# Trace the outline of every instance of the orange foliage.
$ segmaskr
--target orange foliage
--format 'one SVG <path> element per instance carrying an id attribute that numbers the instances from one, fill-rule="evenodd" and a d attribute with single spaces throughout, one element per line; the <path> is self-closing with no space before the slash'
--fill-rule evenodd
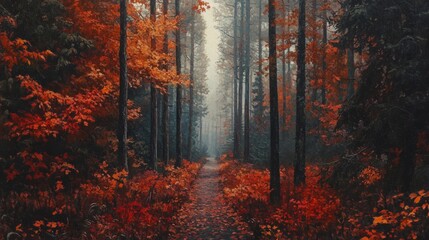
<path id="1" fill-rule="evenodd" d="M 80 36 L 90 41 L 91 48 L 75 55 L 69 60 L 74 67 L 72 73 L 67 73 L 58 81 L 43 81 L 30 74 L 14 75 L 14 69 L 22 66 L 40 69 L 48 68 L 48 57 L 55 57 L 51 51 L 39 51 L 27 40 L 15 37 L 13 33 L 1 30 L 0 35 L 0 64 L 5 67 L 7 77 L 11 77 L 20 89 L 17 99 L 22 107 L 13 109 L 0 133 L 11 144 L 18 144 L 1 171 L 5 174 L 4 181 L 9 189 L 6 197 L 1 198 L 3 206 L 9 209 L 30 209 L 37 217 L 28 219 L 6 231 L 16 231 L 25 239 L 41 239 L 41 233 L 59 234 L 76 231 L 66 219 L 85 221 L 83 215 L 92 204 L 99 206 L 99 221 L 87 226 L 85 234 L 94 238 L 104 234 L 126 234 L 140 239 L 165 233 L 172 214 L 187 196 L 187 192 L 201 165 L 185 162 L 183 169 L 166 168 L 165 175 L 153 172 L 146 172 L 130 180 L 126 171 L 108 165 L 114 158 L 117 147 L 116 137 L 111 125 L 117 114 L 119 75 L 118 53 L 119 45 L 119 2 L 107 0 L 97 1 L 63 0 L 64 10 L 62 17 L 68 26 L 66 31 Z M 128 28 L 128 71 L 131 89 L 141 88 L 144 82 L 153 82 L 162 92 L 170 84 L 187 84 L 187 76 L 177 76 L 173 51 L 168 54 L 162 53 L 163 36 L 177 30 L 178 19 L 162 15 L 154 23 L 141 11 L 147 7 L 148 1 L 142 0 L 128 4 L 129 21 Z M 89 149 L 81 146 L 93 140 L 97 148 L 104 148 L 102 162 L 90 153 L 81 153 Z M 141 109 L 131 99 L 128 103 L 130 121 L 141 117 Z M 7 23 L 12 29 L 16 27 L 15 19 L 1 16 L 0 23 Z M 205 11 L 209 6 L 207 2 L 200 0 L 194 8 L 199 12 Z M 157 39 L 157 50 L 150 50 L 151 38 Z M 136 165 L 138 161 L 130 149 L 130 156 Z M 169 47 L 173 50 L 174 44 L 171 40 Z M 5 229 L 1 222 L 0 233 Z M 108 210 L 101 206 L 108 206 Z"/>
<path id="2" fill-rule="evenodd" d="M 344 141 L 344 131 L 334 131 L 337 122 L 338 114 L 344 100 L 345 94 L 344 90 L 347 77 L 346 55 L 338 47 L 334 46 L 336 42 L 333 40 L 328 41 L 325 47 L 322 44 L 322 34 L 323 22 L 320 18 L 321 12 L 316 12 L 316 19 L 314 19 L 311 6 L 307 18 L 307 33 L 306 58 L 309 86 L 307 89 L 307 104 L 306 108 L 310 113 L 311 117 L 319 123 L 311 126 L 318 126 L 309 129 L 309 133 L 313 135 L 320 136 L 323 143 L 327 145 L 332 145 Z M 276 6 L 280 11 L 286 11 L 287 16 L 275 19 L 278 25 L 282 30 L 278 33 L 278 55 L 279 61 L 293 62 L 297 62 L 297 55 L 296 48 L 291 48 L 297 43 L 298 13 L 298 9 L 284 9 L 281 3 L 277 1 Z M 279 113 L 284 121 L 280 127 L 285 130 L 293 128 L 293 117 L 294 115 L 293 100 L 292 96 L 296 93 L 291 80 L 287 82 L 286 89 L 279 88 L 279 100 L 282 104 L 286 100 L 286 113 L 282 107 L 279 108 Z M 318 11 L 332 11 L 332 3 L 327 3 L 319 7 Z M 326 93 L 326 103 L 322 104 L 321 99 L 322 88 L 324 88 Z M 315 90 L 317 91 L 318 99 L 313 99 Z M 327 68 L 323 69 L 323 55 Z M 330 38 L 335 39 L 335 33 L 329 32 L 328 34 L 334 35 Z M 284 51 L 287 51 L 286 55 L 284 60 L 282 57 Z M 286 91 L 286 99 L 283 99 L 283 91 Z M 268 103 L 268 98 L 264 100 Z"/>
<path id="3" fill-rule="evenodd" d="M 302 235 L 302 239 L 315 238 L 329 232 L 335 230 L 336 222 L 336 216 L 340 208 L 340 201 L 333 190 L 326 186 L 321 186 L 319 182 L 320 178 L 320 168 L 313 166 L 309 166 L 306 170 L 309 174 L 306 187 L 296 188 L 293 187 L 293 172 L 291 168 L 281 168 L 281 176 L 282 202 L 278 208 L 270 206 L 269 201 L 269 174 L 268 170 L 259 170 L 254 168 L 249 164 L 243 164 L 233 160 L 222 162 L 221 172 L 224 196 L 246 219 L 253 219 L 257 225 L 256 227 L 266 239 L 270 239 L 274 238 L 281 239 L 290 238 Z"/>
<path id="4" fill-rule="evenodd" d="M 40 52 L 30 50 L 31 44 L 30 42 L 24 39 L 18 38 L 13 38 L 12 34 L 4 31 L 0 31 L 0 65 L 6 66 L 8 71 L 11 71 L 13 67 L 19 64 L 23 64 L 30 65 L 37 62 L 42 62 L 46 61 L 46 58 L 54 54 L 48 50 Z M 0 16 L 0 23 L 6 22 L 13 27 L 16 27 L 16 23 L 14 19 L 10 17 L 6 17 Z"/>
<path id="5" fill-rule="evenodd" d="M 194 5 L 192 9 L 197 12 L 200 13 L 207 11 L 209 8 L 210 10 L 210 6 L 208 2 L 203 0 L 197 0 L 197 1 Z"/>
<path id="6" fill-rule="evenodd" d="M 361 171 L 359 175 L 359 179 L 365 186 L 369 186 L 374 184 L 379 181 L 382 177 L 382 174 L 379 169 L 376 168 L 371 166 L 368 166 Z"/>
<path id="7" fill-rule="evenodd" d="M 10 118 L 5 125 L 9 130 L 5 132 L 10 141 L 21 141 L 28 140 L 48 144 L 52 141 L 64 141 L 68 143 L 72 143 L 93 129 L 96 121 L 115 118 L 118 114 L 115 110 L 117 103 L 119 79 L 118 55 L 119 41 L 119 8 L 117 2 L 107 1 L 98 1 L 92 2 L 77 0 L 64 0 L 65 14 L 65 19 L 70 25 L 69 31 L 73 31 L 90 40 L 94 47 L 87 51 L 79 53 L 79 58 L 73 58 L 72 62 L 76 67 L 76 73 L 69 76 L 66 82 L 42 83 L 28 75 L 14 77 L 21 87 L 21 101 L 29 108 L 22 108 L 10 114 Z M 187 83 L 186 77 L 177 75 L 174 67 L 165 68 L 165 63 L 174 66 L 174 58 L 172 54 L 162 54 L 162 41 L 165 34 L 175 30 L 178 23 L 177 19 L 162 16 L 154 23 L 146 16 L 142 15 L 141 11 L 146 5 L 148 1 L 140 1 L 140 4 L 129 4 L 129 15 L 132 20 L 129 25 L 128 46 L 130 87 L 137 88 L 141 87 L 143 82 L 153 82 L 163 91 L 168 84 Z M 46 64 L 46 58 L 53 55 L 50 51 L 39 52 L 31 49 L 31 42 L 18 38 L 14 39 L 11 33 L 5 32 L 0 32 L 1 64 L 6 66 L 10 72 L 18 64 L 33 65 L 39 63 Z M 128 120 L 135 120 L 141 117 L 140 108 L 131 99 L 128 103 L 129 113 Z M 12 166 L 8 171 L 7 180 L 11 181 L 21 174 L 27 174 L 26 172 L 18 171 Z M 158 40 L 157 51 L 152 51 L 150 47 L 152 37 Z M 16 24 L 14 19 L 9 17 L 2 17 L 1 22 L 8 21 L 13 28 Z M 202 11 L 208 7 L 207 3 L 198 1 L 198 10 Z M 30 152 L 35 150 L 28 148 L 22 150 Z"/>
<path id="8" fill-rule="evenodd" d="M 345 225 L 343 228 L 344 233 L 354 238 L 359 238 L 363 240 L 388 239 L 423 239 L 426 230 L 429 223 L 429 192 L 423 190 L 407 195 L 403 194 L 399 194 L 391 196 L 380 196 L 378 201 L 377 206 L 369 216 L 365 216 L 361 211 L 347 217 Z M 366 218 L 370 220 L 368 224 L 361 220 Z"/>
<path id="9" fill-rule="evenodd" d="M 37 82 L 32 79 L 28 76 L 18 76 L 17 79 L 20 83 L 22 88 L 27 94 L 22 99 L 29 102 L 31 109 L 31 113 L 25 113 L 21 115 L 15 114 L 11 114 L 11 120 L 5 124 L 11 128 L 10 137 L 19 140 L 26 137 L 30 137 L 38 141 L 47 141 L 49 137 L 55 138 L 62 134 L 76 134 L 82 128 L 87 126 L 91 123 L 95 121 L 93 113 L 96 109 L 104 100 L 105 96 L 96 90 L 85 93 L 80 93 L 73 96 L 64 95 L 45 89 Z"/>
<path id="10" fill-rule="evenodd" d="M 191 163 L 184 161 L 182 170 L 167 166 L 165 175 L 150 171 L 148 171 L 130 180 L 126 180 L 126 173 L 117 172 L 109 174 L 102 170 L 101 173 L 96 175 L 98 182 L 83 185 L 83 189 L 87 197 L 87 203 L 96 202 L 108 206 L 115 202 L 117 206 L 113 211 L 107 211 L 101 215 L 99 221 L 93 224 L 89 227 L 88 234 L 94 236 L 109 236 L 117 234 L 122 234 L 139 239 L 150 238 L 158 238 L 165 235 L 168 231 L 168 227 L 174 214 L 188 196 L 190 186 L 197 175 L 201 165 L 200 163 Z M 94 191 L 101 186 L 102 191 Z"/>
<path id="11" fill-rule="evenodd" d="M 248 214 L 250 208 L 254 211 L 258 211 L 268 205 L 269 201 L 268 197 L 269 195 L 269 174 L 267 170 L 257 170 L 252 168 L 250 164 L 246 165 L 242 165 L 235 161 L 225 161 L 221 163 L 220 170 L 222 175 L 221 182 L 224 187 L 223 192 L 226 199 L 237 209 L 240 214 Z M 234 174 L 230 173 L 234 172 Z"/>
<path id="12" fill-rule="evenodd" d="M 76 232 L 72 225 L 64 220 L 71 216 L 79 216 L 74 221 L 85 222 L 83 232 L 78 232 L 86 239 L 103 239 L 109 236 L 122 234 L 139 239 L 158 238 L 168 233 L 168 227 L 174 214 L 178 209 L 183 201 L 187 199 L 190 187 L 201 167 L 201 163 L 192 163 L 184 161 L 183 168 L 177 169 L 167 166 L 165 174 L 148 171 L 131 179 L 127 179 L 127 172 L 111 169 L 105 161 L 100 166 L 100 171 L 94 174 L 94 179 L 85 183 L 74 189 L 72 194 L 57 194 L 61 191 L 71 191 L 70 186 L 59 180 L 54 183 L 50 189 L 36 189 L 22 193 L 14 192 L 10 194 L 8 199 L 4 199 L 2 204 L 7 207 L 16 209 L 20 206 L 25 206 L 33 211 L 46 211 L 43 219 L 32 219 L 30 215 L 24 223 L 17 224 L 13 229 L 26 239 L 42 239 L 40 233 L 49 233 L 59 235 L 68 232 Z M 0 223 L 0 231 L 3 227 Z M 43 158 L 41 154 L 38 158 Z"/>
<path id="13" fill-rule="evenodd" d="M 339 239 L 360 239 L 364 240 L 389 239 L 423 239 L 429 220 L 429 191 L 423 190 L 406 195 L 402 194 L 387 196 L 380 194 L 376 205 L 373 209 L 372 203 L 366 200 L 341 202 L 339 197 L 332 188 L 320 184 L 320 169 L 316 166 L 307 166 L 306 171 L 308 176 L 306 186 L 297 188 L 293 187 L 293 168 L 281 168 L 281 182 L 282 200 L 279 206 L 275 207 L 270 205 L 268 199 L 269 171 L 256 169 L 249 164 L 244 164 L 234 160 L 230 160 L 231 156 L 222 155 L 221 181 L 225 198 L 247 219 L 254 231 L 259 232 L 262 239 L 325 239 L 335 235 Z M 381 179 L 379 169 L 368 167 L 362 170 L 358 178 L 366 186 L 373 184 Z"/>
<path id="14" fill-rule="evenodd" d="M 177 19 L 172 19 L 165 17 L 160 17 L 154 22 L 149 19 L 149 16 L 142 16 L 140 11 L 146 6 L 147 1 L 139 1 L 141 4 L 129 4 L 128 9 L 128 16 L 134 20 L 129 22 L 128 47 L 128 62 L 130 81 L 130 86 L 135 88 L 140 87 L 143 81 L 156 83 L 157 87 L 161 88 L 166 84 L 184 83 L 187 80 L 182 76 L 177 76 L 175 68 L 173 67 L 165 69 L 165 63 L 173 64 L 174 60 L 173 56 L 164 54 L 161 50 L 164 34 L 172 31 L 176 29 Z M 101 70 L 115 86 L 118 82 L 118 73 L 119 69 L 117 49 L 119 49 L 119 27 L 117 20 L 119 17 L 119 5 L 110 1 L 89 2 L 77 0 L 66 0 L 65 3 L 68 9 L 70 21 L 75 22 L 74 28 L 85 37 L 94 41 L 97 48 L 95 53 L 82 60 L 80 66 L 95 66 Z M 157 39 L 157 51 L 151 51 L 151 38 Z M 82 72 L 90 72 L 86 69 L 81 69 Z"/>

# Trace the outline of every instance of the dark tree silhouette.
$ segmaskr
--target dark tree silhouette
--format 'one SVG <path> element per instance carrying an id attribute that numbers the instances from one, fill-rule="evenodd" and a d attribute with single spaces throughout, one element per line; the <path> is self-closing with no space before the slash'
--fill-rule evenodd
<path id="1" fill-rule="evenodd" d="M 177 86 L 176 101 L 176 154 L 176 158 L 175 167 L 181 167 L 182 163 L 182 134 L 181 125 L 182 119 L 181 121 L 182 115 L 182 87 L 179 83 Z M 181 36 L 180 31 L 181 31 L 180 27 L 176 31 L 176 61 L 177 75 L 181 74 L 181 43 L 180 38 Z M 176 17 L 180 17 L 180 0 L 175 0 L 175 13 Z"/>
<path id="2" fill-rule="evenodd" d="M 166 86 L 165 92 L 162 97 L 162 152 L 162 159 L 165 167 L 168 163 L 169 157 L 169 86 Z M 166 55 L 169 51 L 168 46 L 168 35 L 167 32 L 164 36 L 163 46 L 163 50 Z M 167 17 L 168 13 L 168 6 L 169 0 L 163 0 L 163 15 Z M 166 71 L 168 68 L 168 64 L 166 64 L 165 67 Z"/>
<path id="3" fill-rule="evenodd" d="M 150 157 L 149 168 L 156 169 L 157 153 L 158 131 L 158 113 L 157 94 L 157 90 L 154 83 L 152 81 L 151 86 L 150 92 L 151 112 L 151 120 L 150 137 L 151 135 L 150 142 Z M 156 0 L 150 0 L 150 11 L 151 21 L 154 23 L 156 20 Z M 152 37 L 151 43 L 151 47 L 152 51 L 156 51 L 156 39 Z"/>
<path id="4" fill-rule="evenodd" d="M 305 77 L 306 73 L 305 62 L 305 51 L 306 47 L 305 30 L 305 24 L 306 20 L 305 13 L 305 0 L 299 0 L 299 12 L 298 35 L 298 58 L 297 63 L 298 67 L 297 80 L 296 111 L 296 143 L 295 150 L 296 156 L 294 176 L 294 184 L 297 185 L 305 184 L 305 154 L 306 132 L 305 100 L 305 87 L 306 82 Z"/>
<path id="5" fill-rule="evenodd" d="M 277 78 L 277 64 L 276 31 L 276 19 L 275 0 L 269 0 L 268 8 L 269 24 L 269 74 L 270 96 L 270 134 L 271 138 L 270 165 L 270 202 L 273 204 L 278 204 L 280 201 L 280 181 L 279 158 L 279 126 L 278 103 Z"/>

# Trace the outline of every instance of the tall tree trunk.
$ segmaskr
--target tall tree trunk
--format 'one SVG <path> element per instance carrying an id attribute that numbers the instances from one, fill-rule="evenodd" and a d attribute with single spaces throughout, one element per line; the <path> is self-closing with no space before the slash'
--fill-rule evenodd
<path id="1" fill-rule="evenodd" d="M 294 173 L 294 183 L 296 186 L 300 185 L 305 184 L 305 154 L 306 132 L 305 102 L 305 85 L 306 83 L 305 58 L 306 41 L 305 36 L 305 26 L 306 22 L 305 17 L 305 0 L 299 0 L 299 14 L 298 37 L 298 53 L 297 66 L 298 70 L 297 77 L 296 114 L 296 147 L 295 151 L 296 155 L 296 159 Z"/>
<path id="2" fill-rule="evenodd" d="M 158 111 L 157 106 L 157 90 L 153 81 L 151 84 L 150 96 L 151 102 L 151 127 L 150 136 L 151 134 L 150 143 L 150 157 L 149 168 L 152 169 L 156 169 L 157 153 L 158 124 L 157 120 L 157 115 Z M 151 0 L 150 3 L 150 14 L 152 23 L 155 23 L 156 19 L 156 0 Z M 152 51 L 156 51 L 156 41 L 155 37 L 152 37 L 151 42 L 151 49 Z"/>
<path id="3" fill-rule="evenodd" d="M 234 5 L 234 55 L 233 53 L 234 60 L 233 58 L 234 64 L 233 62 L 234 69 L 233 73 L 234 73 L 233 81 L 234 87 L 234 107 L 233 105 L 234 111 L 234 132 L 233 149 L 234 157 L 237 158 L 239 157 L 239 141 L 238 120 L 238 83 L 239 79 L 238 74 L 238 42 L 237 44 L 238 36 L 238 1 L 240 0 L 235 0 Z"/>
<path id="4" fill-rule="evenodd" d="M 249 135 L 250 127 L 250 71 L 250 42 L 250 0 L 247 0 L 246 3 L 246 54 L 245 58 L 246 64 L 245 62 L 246 67 L 245 72 L 245 93 L 244 126 L 244 162 L 250 162 L 250 133 Z"/>
<path id="5" fill-rule="evenodd" d="M 162 140 L 162 131 L 159 130 L 159 128 L 162 128 L 162 110 L 163 112 L 162 105 L 162 95 L 158 88 L 157 90 L 156 88 L 157 110 L 157 127 L 158 125 L 157 136 L 158 141 L 157 148 L 157 155 L 159 158 L 159 154 L 161 150 L 162 152 L 161 146 L 162 148 L 162 141 L 160 145 L 159 140 L 163 141 Z"/>
<path id="6" fill-rule="evenodd" d="M 317 0 L 312 0 L 312 7 L 311 9 L 312 21 L 314 21 L 314 27 L 310 30 L 312 31 L 311 34 L 308 34 L 311 36 L 313 43 L 314 41 L 317 47 L 315 48 L 319 48 L 317 38 L 317 27 L 315 23 L 316 23 L 317 19 Z M 318 77 L 317 70 L 318 64 L 315 60 L 312 64 L 312 78 L 316 85 L 314 87 L 313 85 L 311 99 L 313 103 L 317 101 L 318 96 L 317 91 L 318 93 L 317 83 Z"/>
<path id="7" fill-rule="evenodd" d="M 292 89 L 292 83 L 291 85 L 292 80 L 291 63 L 290 57 L 289 57 L 287 63 L 287 85 L 290 87 L 288 88 Z M 288 2 L 289 11 L 287 15 L 288 19 L 289 22 L 290 20 L 292 10 L 293 9 L 292 4 L 290 0 L 286 1 Z M 290 34 L 290 27 L 291 26 L 287 25 L 287 33 Z M 289 56 L 290 53 L 290 46 L 287 50 Z M 292 90 L 290 90 L 290 91 L 289 95 L 292 96 Z M 288 134 L 288 132 L 285 132 L 285 134 Z"/>
<path id="8" fill-rule="evenodd" d="M 262 82 L 262 19 L 263 7 L 262 0 L 259 0 L 258 26 L 258 77 Z"/>
<path id="9" fill-rule="evenodd" d="M 127 67 L 127 4 L 127 0 L 120 0 L 120 47 L 119 51 L 120 71 L 120 83 L 119 106 L 119 113 L 118 136 L 118 162 L 123 163 L 126 171 L 130 172 L 129 171 L 127 155 L 127 110 L 128 90 Z"/>
<path id="10" fill-rule="evenodd" d="M 326 54 L 327 49 L 327 45 L 328 41 L 327 37 L 327 10 L 325 9 L 323 11 L 323 29 L 322 48 L 323 52 L 322 57 L 322 75 L 323 73 L 322 82 L 322 87 L 321 92 L 322 104 L 326 104 L 326 77 L 327 65 L 326 58 L 327 52 Z M 326 9 L 327 0 L 324 0 L 324 9 L 325 7 Z"/>
<path id="11" fill-rule="evenodd" d="M 181 167 L 182 163 L 182 153 L 181 149 L 182 145 L 181 119 L 182 115 L 182 87 L 180 83 L 177 86 L 176 103 L 177 107 L 176 116 L 176 159 L 175 166 L 176 168 Z M 178 75 L 182 74 L 181 73 L 181 50 L 180 31 L 181 31 L 179 22 L 179 26 L 176 31 L 176 70 Z M 175 0 L 175 13 L 176 17 L 180 17 L 180 0 Z"/>
<path id="12" fill-rule="evenodd" d="M 259 0 L 258 34 L 258 73 L 255 79 L 254 85 L 252 88 L 254 91 L 254 96 L 252 100 L 255 102 L 253 109 L 254 109 L 253 117 L 254 121 L 254 126 L 257 126 L 257 131 L 260 131 L 261 129 L 266 127 L 262 121 L 264 118 L 264 105 L 263 101 L 264 101 L 263 75 L 262 56 L 263 52 L 262 27 L 262 13 L 264 7 L 261 0 Z"/>
<path id="13" fill-rule="evenodd" d="M 163 149 L 162 156 L 165 167 L 168 163 L 169 157 L 169 101 L 169 86 L 166 86 L 165 92 L 162 99 L 162 143 Z M 164 53 L 168 55 L 168 36 L 167 32 L 164 36 L 163 49 Z M 163 14 L 167 19 L 168 15 L 168 0 L 163 0 Z M 166 64 L 165 67 L 166 71 L 168 68 L 168 64 Z"/>
<path id="14" fill-rule="evenodd" d="M 189 27 L 187 23 L 184 23 L 182 27 L 182 32 L 184 33 L 181 44 L 182 46 L 182 56 L 181 56 L 183 68 L 182 69 L 182 73 L 185 74 L 189 75 L 188 62 L 188 27 Z M 181 124 L 182 134 L 182 141 L 183 145 L 182 152 L 182 157 L 187 157 L 187 141 L 188 143 L 187 136 L 188 138 L 187 133 L 186 116 L 185 119 Z M 182 89 L 182 97 L 185 101 L 182 103 L 184 108 L 186 108 L 186 101 L 188 98 L 188 93 L 187 89 Z M 183 109 L 182 110 L 182 119 L 183 117 Z"/>
<path id="15" fill-rule="evenodd" d="M 348 84 L 347 95 L 347 99 L 350 99 L 354 94 L 354 78 L 355 70 L 354 57 L 354 53 L 353 46 L 347 50 L 347 58 L 348 76 Z"/>
<path id="16" fill-rule="evenodd" d="M 237 121 L 238 143 L 238 149 L 239 147 L 238 156 L 236 157 L 240 158 L 242 157 L 241 152 L 241 147 L 242 129 L 243 103 L 243 89 L 244 73 L 243 69 L 244 65 L 243 61 L 244 59 L 244 13 L 245 15 L 244 8 L 244 0 L 241 0 L 240 5 L 241 9 L 240 22 L 240 34 L 239 55 L 239 73 L 238 94 L 238 108 Z"/>
<path id="17" fill-rule="evenodd" d="M 276 19 L 275 0 L 269 0 L 269 9 L 268 13 L 269 17 L 269 68 L 270 102 L 270 134 L 271 144 L 270 169 L 270 202 L 273 204 L 279 204 L 280 200 L 280 191 L 279 148 L 279 126 L 278 103 L 277 74 L 276 34 Z"/>
<path id="18" fill-rule="evenodd" d="M 182 31 L 185 33 L 183 37 L 182 45 L 184 46 L 183 51 L 182 58 L 183 62 L 183 66 L 182 73 L 186 74 L 189 73 L 187 63 L 188 63 L 187 59 L 188 53 L 188 34 L 187 36 L 188 30 L 188 26 L 185 24 L 183 27 Z M 184 91 L 184 99 L 186 99 L 186 91 Z"/>
<path id="19" fill-rule="evenodd" d="M 192 11 L 191 24 L 191 46 L 190 67 L 190 77 L 189 98 L 189 115 L 188 136 L 188 160 L 191 161 L 192 159 L 192 141 L 193 123 L 194 99 L 194 71 L 195 49 L 195 14 L 194 10 L 190 10 Z"/>
<path id="20" fill-rule="evenodd" d="M 289 85 L 291 82 L 292 75 L 291 70 L 291 63 L 290 59 L 288 59 L 287 70 L 287 78 Z M 288 0 L 288 3 L 289 9 L 292 13 L 292 10 L 293 8 L 291 3 L 290 0 Z M 289 35 L 290 31 L 290 27 L 291 26 L 287 25 L 287 32 Z M 288 12 L 287 17 L 290 18 L 290 14 Z M 290 52 L 290 46 L 288 49 L 288 55 Z"/>
<path id="21" fill-rule="evenodd" d="M 287 99 L 286 101 L 287 95 L 287 85 L 286 80 L 287 82 L 286 71 L 286 53 L 285 49 L 283 49 L 282 50 L 282 89 L 283 87 L 282 95 L 283 99 L 282 106 L 283 114 L 281 119 L 281 123 L 282 125 L 286 123 L 286 119 L 287 115 L 286 116 L 287 106 Z M 282 26 L 282 49 L 286 44 L 286 40 L 285 36 L 286 34 L 286 30 L 285 26 Z M 286 14 L 287 10 L 286 7 L 285 0 L 282 0 L 283 9 L 282 10 L 283 18 L 286 19 Z M 283 133 L 282 136 L 286 136 Z"/>

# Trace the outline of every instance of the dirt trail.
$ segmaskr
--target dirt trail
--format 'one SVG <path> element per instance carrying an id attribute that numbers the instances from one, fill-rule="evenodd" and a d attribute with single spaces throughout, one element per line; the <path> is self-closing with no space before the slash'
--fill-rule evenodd
<path id="1" fill-rule="evenodd" d="M 190 201 L 185 204 L 176 216 L 171 227 L 169 239 L 253 239 L 252 234 L 248 226 L 234 210 L 224 202 L 219 184 L 219 164 L 217 160 L 213 158 L 209 158 L 207 162 L 203 167 L 200 174 L 196 180 L 190 193 Z"/>

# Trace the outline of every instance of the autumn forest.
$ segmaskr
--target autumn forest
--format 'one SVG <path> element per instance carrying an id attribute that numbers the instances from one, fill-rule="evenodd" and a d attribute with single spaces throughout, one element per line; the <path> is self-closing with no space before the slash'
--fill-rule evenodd
<path id="1" fill-rule="evenodd" d="M 336 240 L 429 239 L 429 2 L 424 0 L 80 0 L 0 0 L 0 240 L 69 240 L 210 239 L 308 239 Z"/>

